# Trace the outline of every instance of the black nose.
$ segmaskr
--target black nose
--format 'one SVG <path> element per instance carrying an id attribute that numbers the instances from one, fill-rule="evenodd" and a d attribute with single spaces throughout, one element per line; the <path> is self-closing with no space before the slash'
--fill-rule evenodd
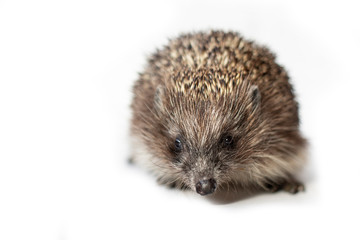
<path id="1" fill-rule="evenodd" d="M 205 195 L 210 194 L 214 192 L 216 188 L 216 181 L 214 179 L 210 178 L 211 179 L 200 180 L 196 185 L 196 191 L 201 195 Z"/>

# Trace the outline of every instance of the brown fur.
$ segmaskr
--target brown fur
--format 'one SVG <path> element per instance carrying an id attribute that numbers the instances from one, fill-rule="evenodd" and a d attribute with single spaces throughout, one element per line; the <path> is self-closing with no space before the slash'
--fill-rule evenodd
<path id="1" fill-rule="evenodd" d="M 151 56 L 145 69 L 134 87 L 132 131 L 134 154 L 134 161 L 141 163 L 150 169 L 158 178 L 160 183 L 194 189 L 197 180 L 206 176 L 216 179 L 219 188 L 232 184 L 240 184 L 243 188 L 261 187 L 268 190 L 283 188 L 294 193 L 302 189 L 302 185 L 295 182 L 293 176 L 303 164 L 305 141 L 299 132 L 298 107 L 285 70 L 275 62 L 275 56 L 266 48 L 257 45 L 232 32 L 212 32 L 208 33 L 199 33 L 184 35 L 170 41 L 168 45 Z M 174 149 L 174 140 L 180 138 L 184 149 L 178 154 Z M 231 147 L 222 145 L 224 136 L 233 136 L 233 143 Z"/>

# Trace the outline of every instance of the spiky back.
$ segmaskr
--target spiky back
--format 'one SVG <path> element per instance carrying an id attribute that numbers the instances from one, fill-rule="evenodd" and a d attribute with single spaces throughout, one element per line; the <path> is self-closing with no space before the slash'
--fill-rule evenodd
<path id="1" fill-rule="evenodd" d="M 288 77 L 284 69 L 275 62 L 275 57 L 267 48 L 259 46 L 250 41 L 244 39 L 236 33 L 230 32 L 226 33 L 218 31 L 213 31 L 209 33 L 200 33 L 183 35 L 178 38 L 171 40 L 168 45 L 151 56 L 145 71 L 141 76 L 134 89 L 135 95 L 145 95 L 146 99 L 153 98 L 157 87 L 163 85 L 172 90 L 194 98 L 211 99 L 216 99 L 223 94 L 231 94 L 236 85 L 240 85 L 245 78 L 250 83 L 258 86 L 262 95 L 261 103 L 265 113 L 271 116 L 277 115 L 278 120 L 277 124 L 284 126 L 298 126 L 298 121 L 297 104 L 294 98 L 292 88 L 288 81 Z M 281 119 L 282 114 L 286 114 L 286 119 Z"/>

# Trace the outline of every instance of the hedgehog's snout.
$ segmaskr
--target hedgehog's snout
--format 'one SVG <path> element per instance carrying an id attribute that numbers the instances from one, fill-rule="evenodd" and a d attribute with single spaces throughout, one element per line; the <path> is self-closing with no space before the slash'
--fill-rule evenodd
<path id="1" fill-rule="evenodd" d="M 196 191 L 201 195 L 207 195 L 213 193 L 215 191 L 217 184 L 215 180 L 216 179 L 211 178 L 209 179 L 204 179 L 197 182 L 195 188 L 196 186 Z"/>

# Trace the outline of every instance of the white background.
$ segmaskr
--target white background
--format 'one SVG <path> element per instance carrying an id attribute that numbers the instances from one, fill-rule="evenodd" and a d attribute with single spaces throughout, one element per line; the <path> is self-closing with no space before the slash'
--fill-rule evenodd
<path id="1" fill-rule="evenodd" d="M 332 236 L 341 239 L 359 239 L 360 205 L 359 109 L 360 65 L 360 27 L 359 7 L 355 1 L 274 1 L 173 1 L 80 1 L 19 1 L 1 0 L 0 5 L 0 239 L 87 239 L 327 239 Z M 146 56 L 179 33 L 213 28 L 239 31 L 246 37 L 268 46 L 277 54 L 279 63 L 287 68 L 294 84 L 301 107 L 302 129 L 311 144 L 310 162 L 303 174 L 307 191 L 294 196 L 286 193 L 264 194 L 236 201 L 220 202 L 188 192 L 170 190 L 157 185 L 155 179 L 142 169 L 127 164 L 130 149 L 128 133 L 130 115 L 131 87 L 145 63 Z"/>

